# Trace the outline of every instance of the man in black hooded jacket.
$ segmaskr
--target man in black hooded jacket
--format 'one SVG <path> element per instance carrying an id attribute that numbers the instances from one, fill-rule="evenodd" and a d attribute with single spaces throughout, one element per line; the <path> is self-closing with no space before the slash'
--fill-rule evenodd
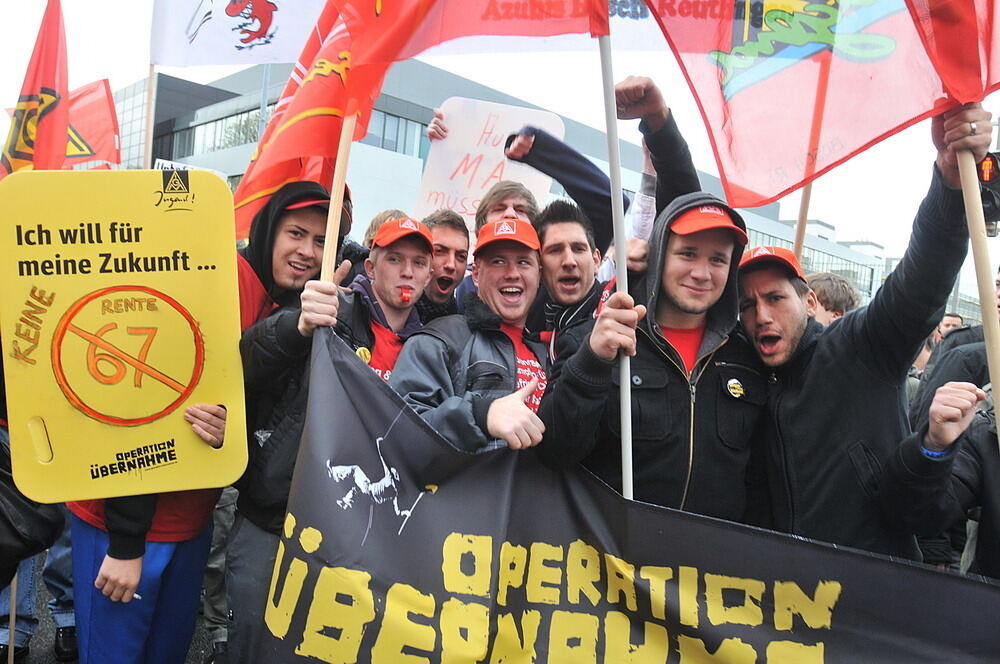
<path id="1" fill-rule="evenodd" d="M 312 338 L 302 336 L 297 328 L 302 309 L 301 296 L 306 282 L 319 276 L 325 244 L 326 219 L 330 198 L 325 188 L 313 182 L 294 182 L 280 188 L 252 221 L 248 246 L 240 251 L 239 272 L 242 335 L 241 344 L 247 405 L 249 460 L 248 471 L 237 485 L 241 491 L 237 504 L 237 514 L 226 552 L 226 591 L 232 618 L 229 626 L 228 643 L 229 661 L 250 661 L 262 620 L 263 608 L 261 585 L 266 588 L 271 571 L 258 575 L 260 556 L 273 558 L 275 549 L 265 550 L 272 543 L 257 536 L 261 530 L 247 520 L 259 498 L 273 492 L 273 486 L 261 480 L 261 473 L 274 460 L 264 458 L 265 432 L 275 431 L 275 441 L 296 427 L 287 418 L 306 387 L 306 367 Z M 342 211 L 341 238 L 351 229 L 351 203 L 347 192 Z M 334 293 L 341 274 L 346 274 L 349 263 L 342 264 L 332 282 L 321 286 Z M 280 495 L 272 500 L 283 505 Z"/>
<path id="2" fill-rule="evenodd" d="M 616 358 L 619 349 L 632 355 L 630 380 L 632 388 L 634 497 L 638 500 L 732 520 L 747 520 L 747 474 L 754 432 L 766 398 L 766 386 L 757 359 L 737 327 L 736 269 L 747 239 L 744 222 L 736 212 L 711 195 L 698 193 L 677 197 L 656 219 L 650 239 L 649 271 L 630 286 L 628 295 L 615 294 L 606 302 L 595 323 L 571 327 L 563 334 L 553 374 L 539 413 L 546 429 L 538 452 L 549 465 L 561 468 L 580 461 L 611 486 L 621 487 L 619 382 Z"/>

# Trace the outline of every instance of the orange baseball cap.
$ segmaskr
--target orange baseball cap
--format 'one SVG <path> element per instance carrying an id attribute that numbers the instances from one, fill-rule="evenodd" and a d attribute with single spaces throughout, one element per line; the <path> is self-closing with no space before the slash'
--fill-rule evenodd
<path id="1" fill-rule="evenodd" d="M 745 231 L 736 224 L 728 213 L 721 207 L 714 205 L 702 205 L 688 210 L 684 212 L 674 220 L 670 227 L 671 232 L 680 235 L 687 235 L 711 229 L 721 228 L 733 231 L 739 244 L 745 246 L 748 242 L 748 237 Z"/>
<path id="2" fill-rule="evenodd" d="M 516 242 L 536 251 L 540 250 L 540 244 L 538 236 L 534 228 L 530 222 L 511 217 L 506 217 L 482 226 L 478 234 L 475 253 L 479 252 L 482 248 L 494 242 L 508 240 Z"/>
<path id="3" fill-rule="evenodd" d="M 415 235 L 423 239 L 426 243 L 429 249 L 433 250 L 433 239 L 430 231 L 426 225 L 409 217 L 402 217 L 387 220 L 380 226 L 373 239 L 373 246 L 386 247 L 404 237 Z"/>
<path id="4" fill-rule="evenodd" d="M 798 260 L 792 251 L 784 247 L 770 246 L 760 246 L 751 249 L 745 252 L 742 257 L 739 266 L 741 271 L 750 265 L 760 263 L 766 261 L 776 263 L 789 269 L 798 278 L 805 280 L 805 275 Z"/>

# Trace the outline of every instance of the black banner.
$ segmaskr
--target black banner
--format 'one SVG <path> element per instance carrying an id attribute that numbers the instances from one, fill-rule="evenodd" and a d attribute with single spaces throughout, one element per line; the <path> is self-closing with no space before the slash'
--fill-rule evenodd
<path id="1" fill-rule="evenodd" d="M 555 474 L 540 464 L 532 451 L 470 455 L 456 450 L 436 434 L 334 336 L 324 329 L 314 338 L 309 410 L 285 526 L 268 597 L 265 637 L 258 662 L 489 663 L 642 663 L 817 664 L 823 662 L 997 662 L 999 650 L 1000 586 L 881 557 L 626 500 L 582 470 Z"/>

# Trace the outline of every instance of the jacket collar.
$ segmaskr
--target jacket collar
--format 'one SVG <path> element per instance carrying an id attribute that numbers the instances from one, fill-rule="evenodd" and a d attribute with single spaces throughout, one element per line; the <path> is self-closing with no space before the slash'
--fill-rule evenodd
<path id="1" fill-rule="evenodd" d="M 370 312 L 373 320 L 390 330 L 392 329 L 387 320 L 384 313 L 373 292 L 371 282 L 367 276 L 360 273 L 349 286 L 350 290 L 360 297 Z M 409 315 L 402 329 L 394 332 L 402 338 L 406 338 L 421 328 L 422 323 L 415 306 L 410 309 Z"/>
<path id="2" fill-rule="evenodd" d="M 787 363 L 776 369 L 775 373 L 782 375 L 795 374 L 800 374 L 811 357 L 820 338 L 825 329 L 823 325 L 819 323 L 813 318 L 808 318 L 806 329 L 794 354 Z"/>
<path id="3" fill-rule="evenodd" d="M 502 318 L 491 310 L 478 296 L 477 292 L 468 292 L 463 300 L 462 313 L 466 320 L 468 327 L 473 331 L 481 331 L 488 330 L 499 331 L 503 322 Z"/>
<path id="4" fill-rule="evenodd" d="M 457 313 L 456 301 L 453 294 L 444 304 L 439 304 L 432 301 L 425 292 L 418 301 L 415 308 L 424 324 L 426 324 L 437 318 Z"/>
<path id="5" fill-rule="evenodd" d="M 545 302 L 545 309 L 546 329 L 562 330 L 593 313 L 604 288 L 605 284 L 596 280 L 588 293 L 578 302 L 568 306 L 560 305 L 550 299 Z"/>

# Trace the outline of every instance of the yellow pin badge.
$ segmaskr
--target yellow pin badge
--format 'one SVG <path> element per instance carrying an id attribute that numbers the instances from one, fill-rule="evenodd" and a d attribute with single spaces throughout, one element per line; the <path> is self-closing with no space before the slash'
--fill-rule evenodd
<path id="1" fill-rule="evenodd" d="M 742 398 L 745 394 L 745 389 L 742 383 L 736 378 L 728 379 L 727 385 L 726 383 L 727 391 L 735 398 Z"/>
<path id="2" fill-rule="evenodd" d="M 232 198 L 227 185 L 212 173 L 197 171 L 36 171 L 16 173 L 0 181 L 0 219 L 9 220 L 0 236 L 0 264 L 6 272 L 0 300 L 0 341 L 3 347 L 14 478 L 22 491 L 39 502 L 55 502 L 223 486 L 235 480 L 246 466 L 245 418 L 239 343 L 239 321 Z M 201 440 L 184 420 L 185 408 L 199 403 L 225 405 L 227 412 L 225 443 L 216 450 Z"/>

